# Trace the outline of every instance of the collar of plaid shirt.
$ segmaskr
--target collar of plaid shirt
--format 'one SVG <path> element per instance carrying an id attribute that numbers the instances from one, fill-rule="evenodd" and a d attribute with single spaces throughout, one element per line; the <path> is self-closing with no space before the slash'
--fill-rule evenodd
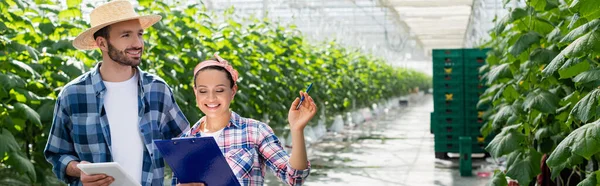
<path id="1" fill-rule="evenodd" d="M 204 122 L 206 118 L 207 117 L 202 117 L 191 129 L 189 136 L 193 136 L 200 137 L 200 130 L 202 122 Z M 240 125 L 237 121 L 236 123 L 236 118 L 240 117 L 238 114 L 232 111 L 230 111 L 230 118 L 229 123 L 224 127 L 227 128 L 228 128 L 232 126 L 238 128 L 240 127 Z M 186 136 L 188 135 L 184 134 L 182 135 L 186 135 Z"/>
<path id="2" fill-rule="evenodd" d="M 92 84 L 97 95 L 101 95 L 105 93 L 106 89 L 106 87 L 103 82 L 102 78 L 100 74 L 100 67 L 102 64 L 102 62 L 99 62 L 91 71 L 90 69 L 90 74 L 92 82 Z M 134 75 L 138 76 L 138 96 L 143 97 L 144 93 L 144 85 L 147 83 L 145 78 L 142 78 L 146 73 L 139 68 L 139 66 L 137 67 L 132 67 L 135 71 L 136 69 L 136 74 Z"/>

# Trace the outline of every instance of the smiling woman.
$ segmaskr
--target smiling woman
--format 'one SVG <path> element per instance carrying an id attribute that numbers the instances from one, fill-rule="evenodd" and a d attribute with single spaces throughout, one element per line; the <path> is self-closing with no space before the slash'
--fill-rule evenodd
<path id="1" fill-rule="evenodd" d="M 296 98 L 289 108 L 288 116 L 289 126 L 292 137 L 293 150 L 291 156 L 283 149 L 282 145 L 270 126 L 262 122 L 249 118 L 245 118 L 230 110 L 229 105 L 235 96 L 237 89 L 238 72 L 223 59 L 215 54 L 215 59 L 202 62 L 194 68 L 194 88 L 197 105 L 205 115 L 188 131 L 184 132 L 183 137 L 194 137 L 209 136 L 214 138 L 222 151 L 229 165 L 242 185 L 264 185 L 265 165 L 275 172 L 281 181 L 290 185 L 301 185 L 309 174 L 310 166 L 307 158 L 304 135 L 303 131 L 308 122 L 313 118 L 317 110 L 314 100 L 305 92 L 300 92 L 300 96 L 305 98 L 305 104 L 299 105 L 300 99 Z M 179 185 L 195 185 L 195 183 L 187 183 Z M 174 177 L 173 184 L 179 183 Z"/>

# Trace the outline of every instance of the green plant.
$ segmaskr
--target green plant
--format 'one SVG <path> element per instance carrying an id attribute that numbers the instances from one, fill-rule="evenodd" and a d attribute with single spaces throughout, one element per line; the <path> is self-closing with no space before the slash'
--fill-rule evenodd
<path id="1" fill-rule="evenodd" d="M 362 53 L 357 50 L 344 48 L 333 41 L 315 44 L 308 42 L 294 26 L 286 26 L 260 19 L 236 17 L 232 8 L 219 17 L 198 5 L 184 7 L 176 3 L 168 4 L 156 1 L 141 0 L 140 4 L 144 7 L 139 10 L 145 13 L 156 13 L 163 16 L 163 20 L 148 30 L 146 36 L 146 54 L 140 67 L 163 78 L 173 89 L 176 100 L 187 118 L 192 122 L 200 118 L 200 111 L 196 108 L 191 85 L 192 70 L 194 66 L 216 52 L 231 62 L 240 73 L 239 91 L 231 108 L 244 116 L 267 121 L 280 134 L 286 131 L 287 107 L 308 82 L 314 82 L 315 90 L 311 94 L 329 116 L 351 110 L 353 98 L 357 107 L 367 107 L 371 103 L 405 94 L 413 87 L 427 88 L 431 86 L 430 78 L 412 70 L 393 68 L 380 58 Z M 52 120 L 56 96 L 65 84 L 93 67 L 101 58 L 99 51 L 78 51 L 71 46 L 71 39 L 89 26 L 83 19 L 79 7 L 82 0 L 68 0 L 66 8 L 54 0 L 0 0 L 0 110 L 0 185 L 61 185 L 50 171 L 52 166 L 44 159 L 43 152 Z"/>
<path id="2" fill-rule="evenodd" d="M 599 26 L 600 11 L 596 7 L 600 6 L 600 2 L 593 0 L 565 0 L 564 4 L 556 0 L 527 0 L 525 7 L 512 9 L 506 17 L 497 21 L 497 25 L 491 32 L 492 40 L 485 45 L 493 48 L 487 59 L 488 65 L 481 68 L 490 69 L 486 76 L 490 87 L 482 97 L 481 102 L 490 102 L 494 105 L 488 113 L 489 121 L 482 129 L 482 133 L 487 134 L 493 131 L 499 132 L 486 149 L 495 157 L 507 156 L 507 176 L 518 181 L 520 185 L 528 185 L 540 172 L 540 163 L 542 154 L 550 154 L 547 163 L 551 170 L 553 180 L 564 184 L 574 181 L 559 175 L 565 169 L 586 179 L 579 185 L 595 185 L 596 180 L 594 171 L 598 171 L 597 158 L 600 149 L 597 140 L 599 134 L 596 129 L 600 113 L 596 108 L 598 93 L 598 57 L 600 49 L 600 33 Z M 588 162 L 593 165 L 590 172 L 586 168 Z"/>

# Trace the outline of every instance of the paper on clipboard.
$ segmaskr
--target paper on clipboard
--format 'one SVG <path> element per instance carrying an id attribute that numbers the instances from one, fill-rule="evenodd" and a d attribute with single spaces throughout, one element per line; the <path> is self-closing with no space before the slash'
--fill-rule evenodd
<path id="1" fill-rule="evenodd" d="M 77 167 L 84 173 L 88 175 L 99 174 L 105 174 L 114 178 L 114 182 L 110 186 L 141 186 L 141 184 L 137 182 L 128 174 L 124 170 L 117 162 L 106 162 L 104 163 L 100 163 L 78 164 Z"/>

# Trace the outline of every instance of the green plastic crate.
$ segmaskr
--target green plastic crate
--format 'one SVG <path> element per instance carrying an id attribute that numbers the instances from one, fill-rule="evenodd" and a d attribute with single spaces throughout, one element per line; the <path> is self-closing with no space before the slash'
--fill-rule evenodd
<path id="1" fill-rule="evenodd" d="M 473 127 L 482 127 L 487 121 L 483 118 L 477 117 L 477 115 L 471 115 L 469 116 L 465 116 L 465 125 Z"/>
<path id="2" fill-rule="evenodd" d="M 444 99 L 444 98 L 448 98 L 448 96 L 443 94 L 440 95 L 436 94 L 434 96 L 434 108 L 448 108 L 453 107 L 451 108 L 458 107 L 464 108 L 466 102 L 465 101 L 463 95 L 459 94 L 457 97 L 453 97 L 453 99 L 451 100 Z"/>
<path id="3" fill-rule="evenodd" d="M 463 87 L 464 86 L 436 86 L 438 87 L 434 87 L 434 89 L 433 94 L 436 95 L 455 94 L 459 95 L 464 92 Z"/>
<path id="4" fill-rule="evenodd" d="M 464 58 L 474 58 L 481 57 L 486 58 L 487 56 L 488 51 L 490 51 L 490 49 L 488 48 L 481 49 L 477 48 L 473 48 L 471 49 L 465 49 L 463 50 L 463 54 Z"/>
<path id="5" fill-rule="evenodd" d="M 443 152 L 458 153 L 459 148 L 458 143 L 459 142 L 443 141 L 434 141 L 434 151 L 437 152 Z"/>
<path id="6" fill-rule="evenodd" d="M 459 153 L 459 142 L 438 141 L 437 141 L 435 141 L 434 144 L 434 151 L 437 152 Z M 472 153 L 486 153 L 485 148 L 489 143 L 485 144 L 475 143 L 476 144 L 471 144 L 472 149 Z"/>
<path id="7" fill-rule="evenodd" d="M 478 138 L 484 138 L 479 134 L 469 134 L 465 133 L 461 134 L 452 133 L 444 132 L 439 132 L 434 135 L 434 141 L 459 141 L 459 137 L 462 136 L 469 136 L 473 139 L 473 143 L 478 143 Z"/>
<path id="8" fill-rule="evenodd" d="M 465 81 L 464 86 L 466 90 L 464 91 L 471 92 L 485 92 L 488 87 L 484 82 L 466 82 Z"/>
<path id="9" fill-rule="evenodd" d="M 460 57 L 462 58 L 464 54 L 463 54 L 464 52 L 462 48 L 458 49 L 433 49 L 432 52 L 432 56 L 435 57 Z"/>
<path id="10" fill-rule="evenodd" d="M 462 80 L 438 80 L 434 79 L 433 82 L 433 88 L 435 93 L 437 91 L 435 90 L 440 90 L 451 89 L 462 90 L 464 86 L 464 81 Z"/>
<path id="11" fill-rule="evenodd" d="M 461 68 L 464 66 L 463 59 L 462 57 L 433 57 L 432 63 L 434 68 L 449 67 L 454 67 Z"/>
<path id="12" fill-rule="evenodd" d="M 444 125 L 437 123 L 435 127 L 434 125 L 434 135 L 436 135 L 440 133 L 451 133 L 457 135 L 464 135 L 466 132 L 465 123 L 461 123 L 443 124 Z"/>
<path id="13" fill-rule="evenodd" d="M 464 116 L 456 114 L 438 114 L 431 116 L 434 118 L 433 120 L 436 124 L 438 126 L 452 125 L 459 124 L 463 124 L 465 123 L 465 119 Z"/>
<path id="14" fill-rule="evenodd" d="M 482 66 L 486 64 L 486 56 L 481 56 L 483 57 L 479 57 L 463 58 L 463 66 L 468 67 L 478 67 Z"/>
<path id="15" fill-rule="evenodd" d="M 469 100 L 465 100 L 464 105 L 465 103 L 465 109 L 469 109 L 471 108 L 473 109 L 486 110 L 490 107 L 490 103 L 484 103 L 478 106 L 478 104 L 480 100 L 478 99 L 467 99 Z"/>
<path id="16" fill-rule="evenodd" d="M 465 92 L 465 99 L 468 100 L 475 100 L 479 101 L 481 96 L 483 95 L 483 92 Z"/>
<path id="17" fill-rule="evenodd" d="M 433 134 L 434 134 L 434 130 L 435 126 L 437 126 L 436 118 L 435 117 L 436 113 L 435 112 L 431 112 L 430 115 L 430 133 Z"/>
<path id="18" fill-rule="evenodd" d="M 446 82 L 454 80 L 461 80 L 461 81 L 466 77 L 461 73 L 462 74 L 457 73 L 453 73 L 451 74 L 434 74 L 433 76 L 433 80 L 439 82 Z"/>

